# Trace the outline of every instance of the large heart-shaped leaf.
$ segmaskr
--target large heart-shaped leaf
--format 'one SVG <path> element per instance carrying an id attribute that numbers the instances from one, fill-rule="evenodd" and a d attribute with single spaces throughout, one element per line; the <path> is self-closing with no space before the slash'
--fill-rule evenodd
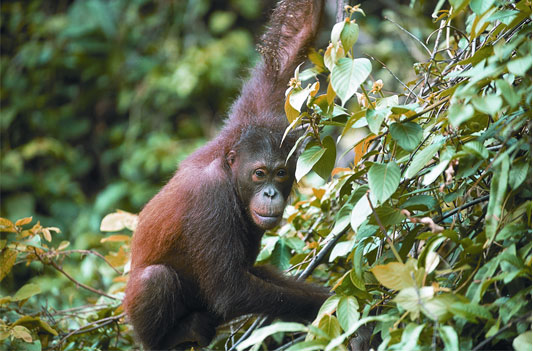
<path id="1" fill-rule="evenodd" d="M 331 81 L 333 89 L 340 98 L 343 106 L 349 98 L 353 96 L 358 88 L 367 78 L 371 71 L 371 64 L 369 60 L 365 58 L 352 59 L 350 58 L 341 58 L 333 68 L 332 72 Z"/>
<path id="2" fill-rule="evenodd" d="M 371 193 L 380 204 L 386 201 L 396 190 L 400 182 L 401 176 L 401 171 L 394 161 L 386 164 L 379 164 L 377 163 L 372 166 L 368 172 L 368 177 Z"/>

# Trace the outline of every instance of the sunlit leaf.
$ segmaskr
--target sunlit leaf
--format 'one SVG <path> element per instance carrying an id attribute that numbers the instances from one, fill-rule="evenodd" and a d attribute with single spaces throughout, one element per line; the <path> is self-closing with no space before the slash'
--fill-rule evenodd
<path id="1" fill-rule="evenodd" d="M 332 87 L 341 100 L 343 106 L 349 98 L 353 96 L 359 87 L 367 78 L 371 71 L 371 64 L 369 60 L 365 58 L 354 59 L 348 58 L 341 58 L 333 68 L 331 78 Z"/>
<path id="2" fill-rule="evenodd" d="M 530 351 L 532 348 L 532 334 L 531 330 L 530 330 L 521 334 L 514 339 L 512 344 L 515 351 Z"/>
<path id="3" fill-rule="evenodd" d="M 7 248 L 9 249 L 5 249 L 0 252 L 0 281 L 1 281 L 10 273 L 13 266 L 16 260 L 18 253 L 17 251 Z"/>
<path id="4" fill-rule="evenodd" d="M 324 315 L 320 321 L 318 325 L 318 327 L 328 335 L 330 339 L 334 338 L 340 335 L 342 331 L 338 319 L 331 315 Z"/>
<path id="5" fill-rule="evenodd" d="M 304 176 L 310 172 L 313 167 L 320 159 L 326 152 L 326 149 L 320 147 L 320 145 L 310 143 L 306 149 L 302 153 L 298 159 L 296 168 L 295 177 L 298 183 Z"/>
<path id="6" fill-rule="evenodd" d="M 30 344 L 33 340 L 30 332 L 26 327 L 18 325 L 18 326 L 13 327 L 12 331 L 12 335 L 16 338 L 21 339 Z"/>
<path id="7" fill-rule="evenodd" d="M 368 179 L 371 193 L 376 199 L 379 204 L 383 203 L 397 190 L 401 177 L 401 173 L 400 168 L 392 161 L 385 164 L 374 163 L 368 172 Z"/>
<path id="8" fill-rule="evenodd" d="M 23 226 L 31 222 L 32 221 L 32 217 L 25 217 L 27 218 L 23 218 L 16 221 L 15 226 Z"/>
<path id="9" fill-rule="evenodd" d="M 398 290 L 409 288 L 415 286 L 415 281 L 413 280 L 412 271 L 409 266 L 399 262 L 392 262 L 385 265 L 378 265 L 370 269 L 370 270 L 381 284 L 389 289 Z"/>
<path id="10" fill-rule="evenodd" d="M 448 117 L 452 125 L 457 128 L 464 122 L 467 121 L 474 116 L 474 108 L 469 104 L 454 104 L 450 106 L 448 113 Z"/>
<path id="11" fill-rule="evenodd" d="M 374 109 L 370 108 L 366 110 L 366 118 L 370 129 L 372 133 L 376 134 L 380 134 L 381 129 L 381 125 L 387 116 L 388 117 L 391 113 L 390 108 Z"/>
<path id="12" fill-rule="evenodd" d="M 356 23 L 350 22 L 345 22 L 345 24 L 340 35 L 340 39 L 344 48 L 345 51 L 349 51 L 357 41 L 359 34 L 359 27 Z"/>
<path id="13" fill-rule="evenodd" d="M 119 212 L 112 213 L 105 216 L 102 221 L 100 226 L 100 230 L 104 232 L 112 232 L 119 231 L 124 229 L 128 229 L 133 231 L 136 228 L 138 219 L 136 215 L 127 212 L 121 211 L 117 211 Z"/>
<path id="14" fill-rule="evenodd" d="M 253 350 L 258 349 L 264 339 L 273 334 L 281 332 L 303 332 L 308 329 L 303 324 L 291 322 L 277 322 L 271 325 L 257 329 L 246 339 L 242 343 L 237 346 L 237 350 L 241 351 L 246 349 L 253 345 L 257 346 L 251 349 Z"/>
<path id="15" fill-rule="evenodd" d="M 12 298 L 13 301 L 19 301 L 27 299 L 33 296 L 34 295 L 39 294 L 41 291 L 40 287 L 36 284 L 30 283 L 21 287 L 15 294 Z"/>
<path id="16" fill-rule="evenodd" d="M 400 290 L 400 291 L 393 300 L 395 302 L 411 314 L 411 318 L 418 318 L 423 308 L 424 304 L 428 302 L 434 295 L 434 291 L 432 287 L 424 287 L 420 288 L 414 287 L 410 287 Z"/>
<path id="17" fill-rule="evenodd" d="M 357 301 L 354 297 L 350 296 L 345 296 L 340 299 L 339 304 L 337 310 L 337 317 L 339 322 L 341 326 L 344 331 L 348 331 L 351 325 L 352 325 L 358 320 L 360 315 L 359 311 L 359 305 Z"/>

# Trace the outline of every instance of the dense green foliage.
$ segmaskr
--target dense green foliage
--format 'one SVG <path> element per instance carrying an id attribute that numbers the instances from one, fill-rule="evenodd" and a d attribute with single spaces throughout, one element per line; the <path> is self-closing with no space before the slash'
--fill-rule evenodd
<path id="1" fill-rule="evenodd" d="M 288 350 L 346 350 L 363 324 L 370 324 L 379 350 L 531 350 L 531 2 L 454 0 L 438 2 L 434 21 L 415 19 L 414 10 L 402 6 L 394 9 L 407 17 L 411 10 L 412 23 L 380 22 L 360 15 L 357 7 L 348 9 L 348 19 L 333 26 L 328 47 L 310 55 L 312 67 L 297 71 L 289 89 L 285 109 L 292 127 L 303 123 L 309 126 L 306 145 L 297 163 L 298 193 L 286 212 L 286 224 L 264 236 L 258 264 L 268 262 L 295 274 L 313 267 L 313 279 L 328 285 L 336 294 L 325 303 L 313 325 L 277 322 L 254 331 L 237 348 L 271 349 L 285 344 Z M 224 110 L 240 83 L 236 78 L 252 56 L 252 35 L 237 28 L 239 21 L 252 25 L 261 12 L 257 1 L 234 1 L 225 9 L 205 1 L 161 2 L 92 0 L 46 6 L 37 1 L 2 5 L 2 141 L 2 218 L 0 225 L 0 279 L 4 285 L 0 299 L 0 343 L 19 349 L 131 349 L 134 340 L 120 305 L 128 270 L 129 242 L 137 217 L 124 211 L 102 216 L 118 207 L 135 213 L 188 153 L 210 133 L 207 121 L 211 112 Z M 253 317 L 225 324 L 211 347 L 228 350 L 249 327 Z M 388 38 L 373 46 L 364 44 L 365 28 L 374 28 L 374 34 L 397 33 L 407 49 Z M 207 27 L 191 33 L 192 22 L 207 18 Z M 419 61 L 411 72 L 407 51 Z M 44 226 L 28 218 L 15 220 L 35 213 Z M 327 254 L 321 265 L 316 258 Z"/>

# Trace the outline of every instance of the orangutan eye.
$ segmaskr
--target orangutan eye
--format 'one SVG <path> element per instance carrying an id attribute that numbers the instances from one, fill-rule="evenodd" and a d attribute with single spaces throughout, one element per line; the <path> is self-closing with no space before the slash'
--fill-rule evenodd
<path id="1" fill-rule="evenodd" d="M 255 172 L 255 176 L 259 178 L 263 178 L 265 175 L 264 171 L 260 170 L 256 170 Z"/>
<path id="2" fill-rule="evenodd" d="M 277 176 L 281 178 L 283 178 L 287 176 L 287 171 L 283 169 L 281 171 L 280 169 L 277 173 Z"/>

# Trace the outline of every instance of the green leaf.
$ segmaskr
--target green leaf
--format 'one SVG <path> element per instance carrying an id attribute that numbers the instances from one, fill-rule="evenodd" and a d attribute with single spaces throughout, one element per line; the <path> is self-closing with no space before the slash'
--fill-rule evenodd
<path id="1" fill-rule="evenodd" d="M 493 116 L 497 114 L 500 110 L 503 102 L 501 97 L 494 94 L 483 96 L 472 99 L 472 104 L 474 105 L 475 109 L 479 111 Z"/>
<path id="2" fill-rule="evenodd" d="M 375 134 L 379 134 L 381 129 L 381 125 L 385 118 L 391 114 L 391 108 L 372 109 L 370 108 L 366 110 L 366 119 L 371 132 Z"/>
<path id="3" fill-rule="evenodd" d="M 359 187 L 353 191 L 349 198 L 335 217 L 335 224 L 333 230 L 331 231 L 331 235 L 336 235 L 343 231 L 350 223 L 354 204 L 358 202 L 361 197 L 365 195 L 369 188 L 365 185 Z"/>
<path id="4" fill-rule="evenodd" d="M 407 350 L 417 350 L 417 344 L 421 333 L 425 326 L 425 324 L 417 325 L 413 323 L 409 323 L 405 328 L 402 334 L 401 340 L 399 344 L 392 345 L 391 349 L 394 350 L 406 351 Z"/>
<path id="5" fill-rule="evenodd" d="M 506 81 L 502 79 L 498 79 L 495 83 L 499 91 L 504 98 L 511 107 L 514 108 L 520 103 L 520 97 L 515 91 L 513 87 Z"/>
<path id="6" fill-rule="evenodd" d="M 313 165 L 312 169 L 321 177 L 325 180 L 328 180 L 335 165 L 336 157 L 336 144 L 331 136 L 327 136 L 321 141 L 325 151 L 321 156 L 319 160 Z"/>
<path id="7" fill-rule="evenodd" d="M 471 105 L 467 104 L 454 104 L 449 107 L 448 113 L 448 117 L 451 124 L 456 128 L 460 126 L 463 122 L 467 121 L 474 116 L 474 109 Z"/>
<path id="8" fill-rule="evenodd" d="M 337 310 L 337 314 L 338 320 L 341 326 L 344 331 L 348 331 L 351 325 L 353 325 L 358 320 L 360 316 L 359 309 L 359 305 L 357 301 L 354 297 L 350 296 L 343 296 L 339 302 Z"/>
<path id="9" fill-rule="evenodd" d="M 449 306 L 457 300 L 451 295 L 447 294 L 448 295 L 438 295 L 427 301 L 426 301 L 422 307 L 422 312 L 428 317 L 435 321 L 445 322 L 447 318 L 451 316 L 449 312 Z"/>
<path id="10" fill-rule="evenodd" d="M 371 194 L 377 201 L 380 204 L 384 203 L 397 189 L 401 178 L 401 171 L 394 161 L 392 161 L 385 164 L 374 163 L 368 172 L 368 178 Z"/>
<path id="11" fill-rule="evenodd" d="M 390 132 L 392 137 L 398 144 L 402 148 L 407 151 L 413 151 L 420 142 L 422 140 L 423 132 L 422 128 L 416 123 L 412 122 L 405 122 L 403 123 L 394 123 L 390 125 Z"/>
<path id="12" fill-rule="evenodd" d="M 470 7 L 475 14 L 480 15 L 487 11 L 487 10 L 491 8 L 495 1 L 496 0 L 471 0 L 470 3 Z"/>
<path id="13" fill-rule="evenodd" d="M 309 84 L 306 88 L 296 88 L 291 91 L 289 96 L 289 100 L 290 104 L 293 108 L 299 112 L 301 112 L 301 108 L 303 104 L 307 99 L 309 95 L 316 87 L 316 81 L 313 85 Z"/>
<path id="14" fill-rule="evenodd" d="M 531 351 L 532 349 L 532 331 L 530 330 L 521 334 L 514 339 L 512 345 L 515 351 Z"/>
<path id="15" fill-rule="evenodd" d="M 326 149 L 321 148 L 320 146 L 315 143 L 309 143 L 305 151 L 303 152 L 298 159 L 295 174 L 296 181 L 298 182 L 307 174 L 326 152 Z"/>
<path id="16" fill-rule="evenodd" d="M 359 33 L 359 26 L 355 23 L 349 22 L 345 22 L 345 24 L 340 35 L 340 39 L 341 41 L 345 51 L 349 51 L 357 41 Z"/>
<path id="17" fill-rule="evenodd" d="M 336 244 L 332 250 L 329 258 L 329 262 L 333 262 L 337 257 L 344 257 L 349 253 L 351 252 L 354 246 L 355 240 L 351 240 L 347 241 L 343 241 Z"/>
<path id="18" fill-rule="evenodd" d="M 363 223 L 372 212 L 367 196 L 365 195 L 360 198 L 354 207 L 352 211 L 351 220 L 351 226 L 354 231 L 357 232 L 358 227 Z"/>
<path id="19" fill-rule="evenodd" d="M 345 21 L 343 21 L 336 23 L 333 27 L 331 33 L 331 41 L 334 45 L 335 44 L 340 40 L 341 34 L 343 30 L 346 23 Z"/>
<path id="20" fill-rule="evenodd" d="M 477 318 L 481 318 L 487 320 L 491 319 L 492 317 L 489 311 L 484 307 L 471 302 L 470 303 L 456 302 L 449 307 L 451 312 L 472 322 L 477 323 Z"/>
<path id="21" fill-rule="evenodd" d="M 332 295 L 324 302 L 319 311 L 315 320 L 315 321 L 320 320 L 321 320 L 324 315 L 331 314 L 336 310 L 341 297 L 342 296 L 336 295 Z"/>
<path id="22" fill-rule="evenodd" d="M 491 181 L 489 202 L 487 206 L 486 221 L 485 229 L 487 240 L 484 247 L 487 247 L 492 242 L 497 231 L 498 226 L 501 221 L 502 206 L 508 184 L 509 168 L 509 159 L 506 154 L 499 166 L 495 171 Z"/>
<path id="23" fill-rule="evenodd" d="M 291 322 L 277 322 L 273 324 L 256 330 L 245 340 L 237 346 L 237 350 L 242 351 L 255 344 L 255 347 L 251 349 L 256 351 L 260 347 L 263 340 L 269 336 L 276 333 L 283 332 L 304 332 L 308 330 L 303 324 Z"/>
<path id="24" fill-rule="evenodd" d="M 431 168 L 430 172 L 424 175 L 423 182 L 421 183 L 425 186 L 427 186 L 431 184 L 436 180 L 438 176 L 442 174 L 447 167 L 449 163 L 452 160 L 448 159 L 443 159 L 439 164 Z"/>
<path id="25" fill-rule="evenodd" d="M 11 300 L 14 301 L 19 301 L 27 299 L 33 296 L 34 295 L 39 294 L 41 291 L 40 287 L 36 284 L 30 283 L 21 287 L 15 294 L 12 298 Z"/>
<path id="26" fill-rule="evenodd" d="M 398 294 L 393 300 L 395 302 L 404 309 L 410 313 L 412 319 L 417 318 L 422 310 L 425 304 L 433 297 L 434 293 L 433 287 L 423 287 L 421 288 L 411 287 L 402 289 Z"/>
<path id="27" fill-rule="evenodd" d="M 350 58 L 341 58 L 333 68 L 331 76 L 331 82 L 333 89 L 342 102 L 343 107 L 347 100 L 353 96 L 359 87 L 367 78 L 371 71 L 371 64 L 369 60 L 365 58 L 352 59 Z"/>
<path id="28" fill-rule="evenodd" d="M 481 142 L 477 141 L 470 141 L 463 146 L 463 149 L 480 158 L 487 159 L 489 155 L 489 152 L 485 146 Z"/>
<path id="29" fill-rule="evenodd" d="M 413 272 L 410 266 L 399 262 L 392 262 L 385 265 L 378 265 L 369 270 L 374 274 L 374 275 L 379 282 L 388 289 L 399 290 L 414 287 L 415 283 L 411 274 Z"/>
<path id="30" fill-rule="evenodd" d="M 529 167 L 528 163 L 524 162 L 516 162 L 516 164 L 513 164 L 510 171 L 509 178 L 509 185 L 511 186 L 512 190 L 516 190 L 526 179 L 528 174 Z"/>
<path id="31" fill-rule="evenodd" d="M 527 71 L 531 68 L 532 63 L 531 56 L 526 56 L 516 59 L 515 59 L 507 63 L 507 67 L 510 73 L 520 77 L 524 76 Z"/>
<path id="32" fill-rule="evenodd" d="M 326 346 L 326 342 L 323 340 L 313 340 L 309 341 L 304 341 L 293 345 L 286 350 L 287 351 L 308 351 L 323 350 Z"/>
<path id="33" fill-rule="evenodd" d="M 341 329 L 338 319 L 331 315 L 324 315 L 320 321 L 318 325 L 318 328 L 325 332 L 328 336 L 332 339 L 339 336 L 341 333 Z"/>
<path id="34" fill-rule="evenodd" d="M 436 209 L 438 205 L 437 200 L 433 196 L 427 195 L 416 195 L 411 197 L 401 205 L 401 208 L 411 210 L 426 210 L 430 211 Z"/>
<path id="35" fill-rule="evenodd" d="M 425 167 L 428 162 L 432 159 L 441 147 L 444 141 L 442 139 L 440 142 L 436 142 L 427 146 L 427 147 L 417 153 L 413 159 L 411 163 L 407 169 L 405 175 L 407 178 L 411 178 L 415 176 L 421 169 Z"/>
<path id="36" fill-rule="evenodd" d="M 351 214 L 353 208 L 353 204 L 347 203 L 346 202 L 336 214 L 335 217 L 335 223 L 334 227 L 331 232 L 332 235 L 336 235 L 340 233 L 350 224 Z"/>
<path id="37" fill-rule="evenodd" d="M 277 242 L 271 255 L 271 263 L 277 267 L 281 270 L 287 270 L 290 266 L 290 261 L 291 255 L 290 248 L 286 244 L 284 239 L 280 238 Z"/>
<path id="38" fill-rule="evenodd" d="M 449 326 L 439 326 L 438 330 L 445 347 L 444 351 L 459 351 L 459 342 L 457 333 L 453 327 Z"/>

